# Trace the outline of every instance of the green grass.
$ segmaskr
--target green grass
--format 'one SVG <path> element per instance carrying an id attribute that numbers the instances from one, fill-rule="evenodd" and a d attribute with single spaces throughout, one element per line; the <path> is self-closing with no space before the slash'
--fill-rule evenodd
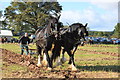
<path id="1" fill-rule="evenodd" d="M 91 59 L 95 59 L 98 58 L 96 59 L 101 58 L 114 58 L 115 56 L 106 55 L 104 54 L 93 54 L 93 52 L 85 51 L 77 50 L 75 54 L 75 57 L 80 58 L 78 57 L 83 57 L 85 59 L 89 58 Z M 116 58 L 117 58 L 117 57 L 116 56 Z"/>
<path id="2" fill-rule="evenodd" d="M 87 65 L 85 64 L 90 65 L 95 65 L 93 66 L 98 65 L 118 65 L 118 61 L 116 60 L 110 60 L 112 61 L 108 60 L 104 60 L 104 59 L 109 58 L 111 59 L 114 58 L 118 59 L 118 57 L 108 55 L 98 54 L 94 54 L 90 53 L 92 54 L 87 54 L 88 52 L 85 53 L 84 51 L 77 51 L 75 54 L 75 63 L 79 65 Z M 66 54 L 65 53 L 65 57 L 69 60 L 69 56 Z M 84 52 L 84 53 L 83 54 L 83 52 Z M 81 53 L 82 53 L 82 54 L 81 55 Z"/>
<path id="3" fill-rule="evenodd" d="M 106 45 L 109 46 L 113 46 L 113 48 L 107 47 L 96 47 L 90 46 L 84 45 L 86 46 L 79 46 L 78 49 L 83 49 L 90 50 L 94 50 L 98 52 L 105 52 L 118 53 L 118 48 L 116 48 L 116 45 Z M 103 44 L 103 46 L 104 46 L 104 45 Z"/>
<path id="4" fill-rule="evenodd" d="M 1 44 L 0 48 L 6 49 L 16 53 L 20 53 L 20 48 L 19 44 L 15 44 L 7 43 L 3 43 L 5 44 Z"/>
<path id="5" fill-rule="evenodd" d="M 16 71 L 21 70 L 26 71 L 27 67 L 19 65 L 13 64 L 9 66 L 8 65 L 8 69 L 10 69 L 12 71 Z"/>
<path id="6" fill-rule="evenodd" d="M 20 44 L 16 43 L 15 44 L 11 43 L 3 43 L 5 44 L 1 44 L 0 48 L 6 49 L 16 53 L 20 53 L 21 49 L 20 48 Z M 34 49 L 36 49 L 36 46 L 32 44 L 30 44 L 29 48 Z"/>
<path id="7" fill-rule="evenodd" d="M 116 47 L 120 46 L 120 44 L 99 44 L 99 46 L 107 46 Z"/>
<path id="8" fill-rule="evenodd" d="M 109 55 L 99 54 L 93 54 L 92 52 L 86 51 L 77 50 L 75 54 L 75 62 L 78 69 L 81 69 L 87 71 L 106 71 L 113 72 L 117 72 L 118 68 L 119 66 L 120 68 L 120 64 L 118 64 L 118 59 L 117 61 L 118 57 Z M 62 68 L 66 69 L 68 67 L 67 63 L 68 61 L 64 64 L 64 67 Z M 105 60 L 106 58 L 113 59 L 111 58 L 116 58 L 116 60 Z M 68 59 L 66 60 L 69 60 L 69 56 L 65 53 L 65 57 Z M 87 46 L 83 46 L 82 49 L 86 49 Z M 115 49 L 114 47 L 112 50 Z M 105 50 L 106 49 L 102 48 L 103 49 Z M 103 50 L 101 51 L 104 52 Z M 98 49 L 97 51 L 99 51 Z"/>
<path id="9" fill-rule="evenodd" d="M 13 36 L 13 38 L 19 39 L 20 36 Z"/>

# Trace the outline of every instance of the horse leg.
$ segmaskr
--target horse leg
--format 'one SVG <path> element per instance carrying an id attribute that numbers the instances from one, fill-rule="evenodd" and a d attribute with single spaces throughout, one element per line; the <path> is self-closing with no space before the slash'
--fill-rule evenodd
<path id="1" fill-rule="evenodd" d="M 73 53 L 71 57 L 72 61 L 71 65 L 72 67 L 72 71 L 77 71 L 77 67 L 76 69 L 74 59 L 74 55 Z"/>
<path id="2" fill-rule="evenodd" d="M 51 60 L 52 66 L 53 64 L 53 59 L 55 63 L 56 59 L 57 59 L 57 65 L 56 63 L 55 67 L 61 65 L 62 64 L 60 58 L 60 50 L 57 49 L 59 48 L 54 48 L 52 52 Z"/>
<path id="3" fill-rule="evenodd" d="M 47 70 L 51 70 L 52 69 L 52 65 L 48 52 L 49 51 L 45 49 L 45 53 L 44 53 L 46 56 L 48 64 L 48 66 Z"/>
<path id="4" fill-rule="evenodd" d="M 56 66 L 58 66 L 62 64 L 60 58 L 60 50 L 57 50 L 59 49 L 54 47 L 52 51 L 51 62 L 52 66 L 53 65 L 53 61 L 54 59 L 54 63 L 57 58 L 57 62 Z"/>
<path id="5" fill-rule="evenodd" d="M 69 57 L 70 55 L 70 59 L 71 63 L 69 67 L 70 69 L 71 67 L 72 71 L 77 71 L 77 68 L 75 67 L 74 58 L 74 54 L 69 50 L 68 52 L 67 50 Z"/>
<path id="6" fill-rule="evenodd" d="M 76 52 L 77 48 L 77 46 L 75 46 L 72 51 L 72 55 L 73 54 Z M 70 58 L 68 64 L 71 64 L 72 63 L 71 60 Z"/>
<path id="7" fill-rule="evenodd" d="M 40 67 L 41 67 L 41 49 L 42 51 L 41 47 L 37 46 L 38 59 L 38 61 L 37 66 Z"/>
<path id="8" fill-rule="evenodd" d="M 60 59 L 60 56 L 57 57 L 57 62 L 56 66 L 62 65 L 62 63 Z"/>
<path id="9" fill-rule="evenodd" d="M 52 64 L 54 59 L 54 62 L 57 58 L 57 62 L 56 66 L 58 66 L 62 64 L 60 58 L 61 45 L 59 40 L 58 40 L 54 42 L 54 47 L 52 51 L 51 62 Z"/>
<path id="10" fill-rule="evenodd" d="M 66 62 L 66 58 L 64 57 L 65 49 L 63 49 L 62 55 L 61 62 L 64 63 Z"/>
<path id="11" fill-rule="evenodd" d="M 54 48 L 55 46 L 55 54 L 57 57 L 57 65 L 55 66 L 58 66 L 62 64 L 60 58 L 60 54 L 61 48 L 60 41 L 58 40 L 55 45 Z"/>
<path id="12" fill-rule="evenodd" d="M 43 66 L 47 66 L 48 64 L 47 57 L 45 53 L 43 53 L 43 61 L 42 62 Z"/>

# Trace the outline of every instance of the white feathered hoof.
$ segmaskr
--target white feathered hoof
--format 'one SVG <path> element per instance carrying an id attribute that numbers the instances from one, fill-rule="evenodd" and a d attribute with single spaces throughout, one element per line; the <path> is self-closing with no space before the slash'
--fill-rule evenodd
<path id="1" fill-rule="evenodd" d="M 38 67 L 41 67 L 43 65 L 41 64 L 37 64 Z"/>
<path id="2" fill-rule="evenodd" d="M 77 69 L 73 64 L 73 62 L 68 68 L 72 70 L 73 71 L 77 71 Z"/>
<path id="3" fill-rule="evenodd" d="M 77 68 L 75 66 L 70 69 L 73 71 L 77 71 Z"/>
<path id="4" fill-rule="evenodd" d="M 49 67 L 48 66 L 47 70 L 50 71 L 53 69 Z"/>
<path id="5" fill-rule="evenodd" d="M 42 64 L 44 67 L 48 66 L 48 63 L 45 59 L 44 61 L 43 59 Z"/>

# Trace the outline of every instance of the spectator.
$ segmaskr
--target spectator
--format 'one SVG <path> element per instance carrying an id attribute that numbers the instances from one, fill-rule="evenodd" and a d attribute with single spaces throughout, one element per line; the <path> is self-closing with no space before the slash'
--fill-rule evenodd
<path id="1" fill-rule="evenodd" d="M 4 37 L 4 42 L 7 43 L 8 41 L 7 42 L 7 37 Z"/>
<path id="2" fill-rule="evenodd" d="M 3 43 L 3 39 L 4 38 L 0 37 L 0 43 Z"/>
<path id="3" fill-rule="evenodd" d="M 4 38 L 2 36 L 2 43 L 4 43 Z"/>

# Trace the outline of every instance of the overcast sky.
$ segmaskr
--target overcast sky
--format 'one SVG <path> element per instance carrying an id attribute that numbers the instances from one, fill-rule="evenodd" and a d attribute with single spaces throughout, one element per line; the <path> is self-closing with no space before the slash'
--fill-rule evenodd
<path id="1" fill-rule="evenodd" d="M 63 22 L 64 25 L 67 25 L 66 22 L 70 24 L 77 22 L 79 22 L 84 23 L 82 24 L 88 23 L 88 28 L 89 26 L 90 30 L 101 31 L 112 31 L 114 30 L 114 26 L 118 23 L 118 0 L 109 0 L 107 1 L 103 0 L 105 1 L 99 0 L 83 0 L 85 1 L 81 0 L 58 0 L 63 9 L 61 13 L 61 16 L 60 21 Z M 0 3 L 0 10 L 4 10 L 8 5 L 10 5 L 11 0 L 1 0 Z"/>

